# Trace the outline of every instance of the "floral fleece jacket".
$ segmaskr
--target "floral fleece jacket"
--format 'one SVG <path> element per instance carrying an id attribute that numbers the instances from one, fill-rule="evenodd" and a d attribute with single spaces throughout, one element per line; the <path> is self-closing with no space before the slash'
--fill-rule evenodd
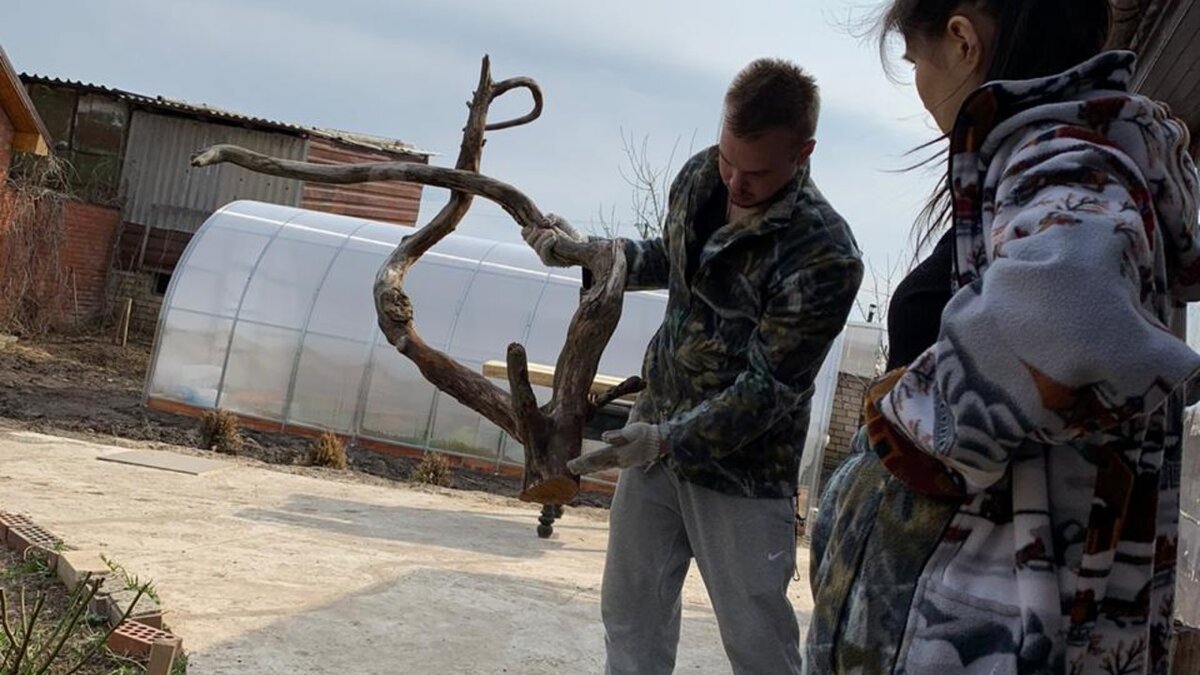
<path id="1" fill-rule="evenodd" d="M 1057 77 L 985 85 L 966 101 L 951 136 L 950 167 L 956 248 L 956 292 L 945 310 L 938 341 L 903 372 L 896 373 L 868 394 L 869 443 L 888 472 L 915 493 L 956 504 L 916 580 L 893 670 L 915 673 L 1166 673 L 1173 606 L 1184 407 L 1197 399 L 1187 386 L 1200 369 L 1200 357 L 1185 344 L 1185 303 L 1200 299 L 1200 244 L 1197 240 L 1197 177 L 1186 128 L 1163 105 L 1129 92 L 1136 59 L 1130 52 L 1107 52 Z"/>

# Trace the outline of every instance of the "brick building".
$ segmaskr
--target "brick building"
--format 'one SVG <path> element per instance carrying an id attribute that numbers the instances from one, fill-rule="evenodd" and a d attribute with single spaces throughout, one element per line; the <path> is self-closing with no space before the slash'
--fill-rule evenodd
<path id="1" fill-rule="evenodd" d="M 250 199 L 412 226 L 417 218 L 422 186 L 396 183 L 326 186 L 259 175 L 228 165 L 195 169 L 188 164 L 192 153 L 215 143 L 230 143 L 279 157 L 323 163 L 358 163 L 376 161 L 427 161 L 429 154 L 397 140 L 262 119 L 203 105 L 83 83 L 23 74 L 20 78 L 44 124 L 56 153 L 71 165 L 70 191 L 86 202 L 68 208 L 69 243 L 64 255 L 70 270 L 75 311 L 80 321 L 114 312 L 126 297 L 133 299 L 132 329 L 135 335 L 152 336 L 169 279 L 194 232 L 211 213 L 233 200 Z"/>
<path id="2" fill-rule="evenodd" d="M 819 482 L 814 486 L 818 495 L 831 474 L 849 454 L 852 438 L 861 425 L 863 401 L 867 386 L 881 372 L 886 330 L 882 324 L 849 322 L 839 343 L 841 351 L 834 392 L 819 470 Z"/>

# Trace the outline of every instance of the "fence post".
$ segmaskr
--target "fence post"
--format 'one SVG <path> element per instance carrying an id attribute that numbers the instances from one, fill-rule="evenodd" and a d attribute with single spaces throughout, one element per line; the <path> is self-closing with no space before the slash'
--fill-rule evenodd
<path id="1" fill-rule="evenodd" d="M 127 345 L 129 326 L 130 326 L 132 310 L 132 298 L 123 298 L 123 304 L 121 316 L 115 341 L 117 346 L 124 347 Z"/>

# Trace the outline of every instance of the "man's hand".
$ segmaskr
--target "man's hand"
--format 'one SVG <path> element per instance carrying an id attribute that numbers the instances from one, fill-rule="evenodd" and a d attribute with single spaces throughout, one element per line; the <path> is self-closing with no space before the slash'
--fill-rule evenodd
<path id="1" fill-rule="evenodd" d="M 587 237 L 575 230 L 565 219 L 553 214 L 546 214 L 545 223 L 540 226 L 528 226 L 522 229 L 522 237 L 535 251 L 544 265 L 552 267 L 569 267 L 573 264 L 557 256 L 555 248 L 559 241 L 565 239 L 569 241 L 582 243 L 587 241 Z"/>
<path id="2" fill-rule="evenodd" d="M 615 468 L 623 469 L 645 464 L 658 458 L 666 452 L 665 435 L 664 431 L 660 426 L 636 421 L 622 429 L 603 433 L 602 439 L 608 446 L 593 452 L 584 454 L 568 463 L 567 468 L 577 476 Z"/>

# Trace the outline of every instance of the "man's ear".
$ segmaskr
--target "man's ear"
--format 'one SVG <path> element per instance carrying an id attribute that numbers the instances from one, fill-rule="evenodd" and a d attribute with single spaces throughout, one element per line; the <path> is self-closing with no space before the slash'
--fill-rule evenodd
<path id="1" fill-rule="evenodd" d="M 816 145 L 816 139 L 810 139 L 803 144 L 797 153 L 796 160 L 797 165 L 802 165 L 811 157 Z"/>

